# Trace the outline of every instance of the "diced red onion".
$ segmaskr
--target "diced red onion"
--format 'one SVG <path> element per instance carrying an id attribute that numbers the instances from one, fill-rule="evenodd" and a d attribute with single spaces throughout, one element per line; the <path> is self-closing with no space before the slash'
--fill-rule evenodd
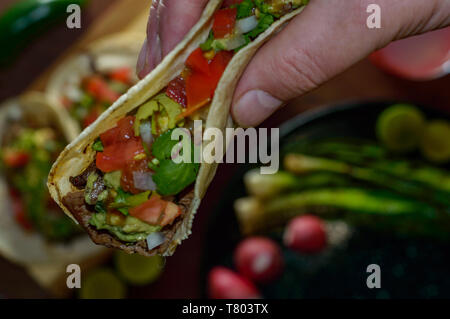
<path id="1" fill-rule="evenodd" d="M 163 233 L 159 232 L 154 232 L 147 236 L 147 241 L 148 249 L 150 250 L 155 248 L 161 245 L 165 241 L 165 237 Z"/>
<path id="2" fill-rule="evenodd" d="M 133 172 L 133 180 L 135 188 L 145 191 L 150 190 L 156 190 L 156 185 L 153 180 L 152 177 L 153 174 L 150 172 Z"/>
<path id="3" fill-rule="evenodd" d="M 151 132 L 151 124 L 149 121 L 145 121 L 140 124 L 140 134 L 143 141 L 146 145 L 150 148 L 154 141 L 154 138 Z"/>
<path id="4" fill-rule="evenodd" d="M 242 19 L 238 20 L 236 23 L 236 29 L 238 33 L 243 34 L 248 32 L 254 29 L 258 25 L 258 21 L 255 15 L 252 15 L 252 16 Z"/>

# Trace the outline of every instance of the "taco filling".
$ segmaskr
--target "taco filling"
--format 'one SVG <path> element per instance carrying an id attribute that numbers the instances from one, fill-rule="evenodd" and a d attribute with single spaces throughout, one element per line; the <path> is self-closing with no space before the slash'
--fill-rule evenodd
<path id="1" fill-rule="evenodd" d="M 27 231 L 40 233 L 44 238 L 50 241 L 66 241 L 72 239 L 75 235 L 80 234 L 80 230 L 71 219 L 64 214 L 50 196 L 46 187 L 47 176 L 53 163 L 66 144 L 61 138 L 61 134 L 54 127 L 41 127 L 32 123 L 31 119 L 27 124 L 22 120 L 10 122 L 10 126 L 3 135 L 2 146 L 0 153 L 1 166 L 8 185 L 14 218 L 21 227 Z"/>
<path id="2" fill-rule="evenodd" d="M 72 185 L 80 190 L 68 194 L 63 198 L 63 202 L 73 215 L 88 231 L 94 242 L 111 247 L 119 248 L 131 253 L 135 252 L 145 255 L 164 252 L 173 236 L 184 215 L 188 212 L 193 196 L 193 187 L 199 168 L 199 163 L 175 163 L 171 156 L 172 149 L 181 141 L 171 139 L 172 130 L 178 126 L 193 131 L 193 121 L 197 119 L 205 119 L 216 88 L 225 69 L 235 53 L 247 45 L 283 15 L 303 5 L 305 1 L 260 1 L 245 0 L 237 4 L 232 5 L 216 12 L 208 39 L 192 52 L 185 62 L 184 70 L 169 82 L 166 88 L 117 122 L 116 126 L 101 134 L 91 146 L 95 152 L 95 159 L 82 174 L 70 178 Z"/>
<path id="3" fill-rule="evenodd" d="M 74 119 L 78 122 L 81 127 L 85 128 L 91 124 L 110 106 L 135 83 L 131 67 L 123 67 L 102 71 L 95 67 L 95 63 L 93 60 L 91 63 L 93 73 L 82 78 L 78 84 L 71 83 L 66 87 L 62 97 L 62 103 L 66 108 Z"/>

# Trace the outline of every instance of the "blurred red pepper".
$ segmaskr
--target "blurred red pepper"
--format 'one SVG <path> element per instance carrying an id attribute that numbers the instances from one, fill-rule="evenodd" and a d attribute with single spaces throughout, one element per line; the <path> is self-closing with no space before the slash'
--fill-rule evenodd
<path id="1" fill-rule="evenodd" d="M 129 84 L 131 81 L 131 69 L 127 67 L 123 67 L 115 70 L 110 73 L 109 76 L 112 79 L 116 81 L 121 82 L 125 84 Z"/>
<path id="2" fill-rule="evenodd" d="M 209 75 L 210 73 L 209 61 L 204 56 L 203 52 L 201 48 L 198 48 L 192 52 L 186 61 L 186 66 L 188 66 L 194 72 L 198 72 L 203 73 Z"/>
<path id="3" fill-rule="evenodd" d="M 221 77 L 233 55 L 231 52 L 225 51 L 219 51 L 210 62 L 207 70 L 202 66 L 202 72 L 197 71 L 194 68 L 193 70 L 186 80 L 187 108 L 192 110 L 200 107 L 206 104 L 213 96 L 216 88 Z M 197 56 L 198 53 L 194 52 L 191 56 Z"/>
<path id="4" fill-rule="evenodd" d="M 4 153 L 3 160 L 6 166 L 13 168 L 18 168 L 23 167 L 28 163 L 30 159 L 30 155 L 27 153 L 23 151 L 6 150 Z"/>
<path id="5" fill-rule="evenodd" d="M 14 217 L 17 223 L 24 229 L 30 232 L 33 228 L 32 224 L 29 220 L 25 210 L 25 207 L 20 197 L 20 195 L 16 190 L 10 189 L 10 195 L 14 216 Z"/>
<path id="6" fill-rule="evenodd" d="M 113 103 L 118 99 L 120 95 L 111 89 L 105 81 L 100 76 L 94 75 L 87 78 L 84 85 L 87 92 L 93 96 L 99 101 L 109 103 Z"/>

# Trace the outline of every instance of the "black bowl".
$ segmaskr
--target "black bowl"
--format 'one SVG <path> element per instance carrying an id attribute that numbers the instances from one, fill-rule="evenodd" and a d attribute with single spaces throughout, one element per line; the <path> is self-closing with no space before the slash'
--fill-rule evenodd
<path id="1" fill-rule="evenodd" d="M 271 284 L 259 286 L 265 298 L 434 298 L 450 298 L 450 243 L 438 242 L 430 239 L 412 238 L 406 239 L 391 233 L 380 233 L 362 228 L 354 228 L 351 236 L 344 243 L 328 249 L 323 253 L 313 256 L 301 255 L 283 247 L 281 239 L 282 231 L 275 231 L 267 235 L 279 243 L 282 248 L 286 268 L 280 278 Z M 294 142 L 306 138 L 339 137 L 354 137 L 375 140 L 375 121 L 382 110 L 399 101 L 372 101 L 368 102 L 348 102 L 304 113 L 289 121 L 280 128 L 280 154 Z M 204 296 L 207 296 L 207 274 L 212 267 L 221 265 L 234 269 L 233 260 L 233 250 L 243 238 L 239 231 L 238 225 L 233 209 L 233 204 L 236 199 L 246 195 L 242 179 L 244 172 L 256 166 L 252 165 L 241 165 L 225 189 L 221 200 L 211 214 L 207 230 L 202 267 L 204 290 Z M 366 282 L 368 275 L 367 266 L 371 264 L 378 264 L 381 269 L 381 288 L 368 289 Z M 419 106 L 428 119 L 439 118 L 449 119 L 448 115 L 425 107 Z"/>

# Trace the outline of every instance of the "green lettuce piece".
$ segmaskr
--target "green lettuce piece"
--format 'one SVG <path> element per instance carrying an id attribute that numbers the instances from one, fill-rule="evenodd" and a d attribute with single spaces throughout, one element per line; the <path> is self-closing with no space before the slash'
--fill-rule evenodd
<path id="1" fill-rule="evenodd" d="M 199 164 L 194 162 L 194 145 L 192 141 L 190 142 L 191 150 L 191 163 L 185 163 L 184 162 L 177 164 L 171 158 L 172 148 L 182 140 L 172 140 L 171 137 L 173 130 L 169 130 L 157 138 L 154 143 L 152 149 L 153 155 L 159 161 L 158 165 L 152 163 L 151 168 L 156 172 L 153 176 L 153 180 L 157 186 L 157 191 L 162 195 L 173 195 L 178 193 L 195 181 L 199 168 Z"/>
<path id="2" fill-rule="evenodd" d="M 178 143 L 179 143 L 179 140 L 172 140 L 171 137 L 173 130 L 174 129 L 167 131 L 159 136 L 154 142 L 152 146 L 152 152 L 153 156 L 157 158 L 160 162 L 161 161 L 165 159 L 171 159 L 171 153 L 174 146 Z"/>
<path id="3" fill-rule="evenodd" d="M 153 180 L 157 186 L 157 189 L 160 194 L 165 196 L 178 194 L 180 192 L 195 181 L 198 171 L 199 167 L 199 163 L 181 163 L 177 164 L 171 160 L 162 160 L 158 168 L 153 176 Z"/>

